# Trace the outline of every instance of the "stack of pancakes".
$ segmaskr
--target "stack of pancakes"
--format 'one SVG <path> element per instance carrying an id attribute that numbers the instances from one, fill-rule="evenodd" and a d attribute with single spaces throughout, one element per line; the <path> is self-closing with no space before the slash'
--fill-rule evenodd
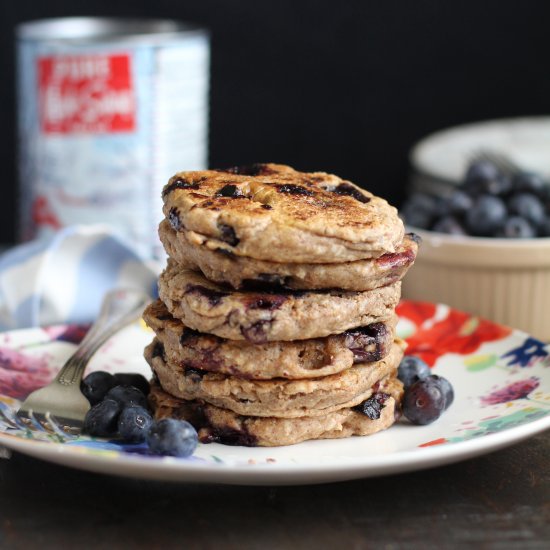
<path id="1" fill-rule="evenodd" d="M 417 242 L 406 234 L 395 209 L 384 200 L 336 176 L 324 173 L 301 173 L 283 165 L 261 164 L 246 167 L 176 174 L 163 189 L 164 218 L 158 231 L 169 258 L 159 281 L 159 299 L 145 311 L 145 320 L 157 335 L 144 353 L 155 374 L 150 400 L 157 418 L 168 416 L 188 420 L 198 429 L 201 441 L 217 441 L 229 444 L 269 446 L 294 444 L 309 439 L 332 438 L 370 434 L 390 426 L 395 421 L 403 391 L 395 375 L 405 347 L 395 335 L 395 308 L 400 298 L 401 279 L 416 258 Z"/>

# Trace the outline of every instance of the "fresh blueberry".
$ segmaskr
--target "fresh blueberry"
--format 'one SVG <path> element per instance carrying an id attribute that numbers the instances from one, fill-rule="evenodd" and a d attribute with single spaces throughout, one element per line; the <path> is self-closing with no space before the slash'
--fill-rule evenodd
<path id="1" fill-rule="evenodd" d="M 547 215 L 539 227 L 539 236 L 542 237 L 550 237 L 550 215 Z"/>
<path id="2" fill-rule="evenodd" d="M 449 200 L 447 196 L 443 196 L 439 197 L 436 197 L 435 207 L 433 213 L 433 219 L 432 223 L 437 220 L 443 217 L 450 215 L 449 204 Z"/>
<path id="3" fill-rule="evenodd" d="M 173 456 L 186 458 L 191 455 L 196 448 L 198 440 L 197 432 L 189 422 L 170 418 L 166 418 L 152 423 L 145 437 L 151 451 L 156 454 Z"/>
<path id="4" fill-rule="evenodd" d="M 499 194 L 503 179 L 503 175 L 495 164 L 487 160 L 479 160 L 470 164 L 465 175 L 463 182 L 463 188 L 469 195 L 476 196 L 484 193 Z"/>
<path id="5" fill-rule="evenodd" d="M 502 230 L 498 235 L 507 238 L 523 239 L 536 237 L 536 231 L 532 225 L 524 218 L 517 216 L 511 216 L 506 221 Z"/>
<path id="6" fill-rule="evenodd" d="M 137 387 L 119 385 L 112 388 L 106 395 L 105 399 L 111 399 L 119 403 L 121 407 L 139 406 L 147 408 L 147 400 L 144 394 Z"/>
<path id="7" fill-rule="evenodd" d="M 508 206 L 510 213 L 520 216 L 528 221 L 536 227 L 537 227 L 544 221 L 545 215 L 545 209 L 538 197 L 530 193 L 521 193 L 511 197 L 508 202 Z"/>
<path id="8" fill-rule="evenodd" d="M 438 200 L 429 195 L 421 193 L 414 193 L 405 203 L 401 211 L 402 216 L 407 224 L 416 227 L 424 229 L 428 229 L 437 215 Z"/>
<path id="9" fill-rule="evenodd" d="M 550 183 L 547 182 L 545 186 L 541 189 L 539 194 L 538 195 L 541 200 L 546 207 L 547 213 L 550 214 Z"/>
<path id="10" fill-rule="evenodd" d="M 145 408 L 137 406 L 131 406 L 123 409 L 118 419 L 118 431 L 121 438 L 125 441 L 139 443 L 145 441 L 146 434 L 153 421 L 150 413 Z"/>
<path id="11" fill-rule="evenodd" d="M 446 378 L 436 375 L 431 375 L 431 378 L 435 379 L 439 384 L 445 398 L 445 410 L 447 410 L 454 401 L 454 390 L 450 382 Z"/>
<path id="12" fill-rule="evenodd" d="M 406 389 L 418 380 L 423 379 L 429 376 L 431 371 L 427 363 L 417 356 L 410 355 L 404 357 L 399 366 L 397 376 L 399 380 L 403 383 Z"/>
<path id="13" fill-rule="evenodd" d="M 512 191 L 512 181 L 510 177 L 501 174 L 498 178 L 493 179 L 482 182 L 476 186 L 475 193 L 470 188 L 470 194 L 477 195 L 488 194 L 494 196 L 504 197 Z"/>
<path id="14" fill-rule="evenodd" d="M 501 173 L 498 167 L 492 162 L 488 160 L 482 159 L 470 163 L 464 178 L 465 181 L 484 181 L 489 179 L 493 179 L 499 176 Z"/>
<path id="15" fill-rule="evenodd" d="M 104 437 L 108 437 L 114 435 L 117 430 L 117 423 L 121 408 L 120 404 L 116 401 L 106 398 L 90 408 L 85 417 L 83 431 L 93 436 Z"/>
<path id="16" fill-rule="evenodd" d="M 455 189 L 451 194 L 446 200 L 448 210 L 448 214 L 460 217 L 465 215 L 468 210 L 473 206 L 473 201 L 472 197 L 460 189 Z"/>
<path id="17" fill-rule="evenodd" d="M 113 375 L 104 371 L 96 371 L 87 375 L 81 382 L 81 390 L 83 394 L 88 400 L 92 406 L 101 401 L 109 390 L 115 385 L 115 381 Z"/>
<path id="18" fill-rule="evenodd" d="M 140 390 L 144 395 L 148 395 L 150 390 L 149 382 L 143 375 L 136 373 L 116 373 L 113 377 L 116 385 L 120 385 L 133 386 Z"/>
<path id="19" fill-rule="evenodd" d="M 531 193 L 542 199 L 547 185 L 543 178 L 537 174 L 532 172 L 520 172 L 515 175 L 513 179 L 513 192 L 524 192 Z"/>
<path id="20" fill-rule="evenodd" d="M 512 190 L 512 181 L 511 177 L 505 175 L 501 175 L 501 177 L 487 186 L 487 193 L 500 196 L 501 197 L 507 196 Z"/>
<path id="21" fill-rule="evenodd" d="M 466 233 L 464 229 L 458 220 L 452 216 L 445 216 L 437 221 L 432 227 L 432 231 L 449 234 L 456 235 L 465 235 Z"/>
<path id="22" fill-rule="evenodd" d="M 504 203 L 500 198 L 489 195 L 482 195 L 477 199 L 472 207 L 466 214 L 466 226 L 470 233 L 477 236 L 493 236 L 499 231 L 504 224 L 507 214 L 507 209 Z"/>
<path id="23" fill-rule="evenodd" d="M 410 387 L 406 389 L 403 402 L 403 413 L 413 424 L 424 425 L 432 423 L 439 418 L 446 407 L 445 391 L 437 377 L 429 376 L 413 383 Z"/>

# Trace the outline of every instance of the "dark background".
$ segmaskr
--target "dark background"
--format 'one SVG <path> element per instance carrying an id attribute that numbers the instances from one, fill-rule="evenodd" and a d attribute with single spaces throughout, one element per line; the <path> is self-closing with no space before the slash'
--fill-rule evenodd
<path id="1" fill-rule="evenodd" d="M 302 170 L 316 169 L 333 172 L 350 179 L 399 205 L 405 195 L 407 175 L 407 152 L 416 141 L 432 131 L 460 123 L 489 118 L 548 113 L 550 100 L 550 2 L 546 0 L 362 0 L 320 1 L 308 0 L 153 0 L 90 0 L 82 3 L 71 0 L 0 0 L 0 54 L 1 66 L 0 105 L 0 162 L 3 178 L 0 206 L 0 242 L 8 243 L 15 239 L 16 164 L 15 149 L 14 27 L 19 22 L 38 18 L 77 15 L 149 16 L 193 20 L 210 28 L 213 37 L 211 102 L 210 165 L 219 166 L 262 161 L 286 162 Z"/>

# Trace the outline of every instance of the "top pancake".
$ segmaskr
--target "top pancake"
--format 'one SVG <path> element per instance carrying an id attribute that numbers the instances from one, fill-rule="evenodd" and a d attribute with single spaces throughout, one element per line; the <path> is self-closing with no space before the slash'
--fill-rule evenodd
<path id="1" fill-rule="evenodd" d="M 223 171 L 214 170 L 177 173 L 163 189 L 164 213 L 174 230 L 185 232 L 192 239 L 194 234 L 207 239 L 209 247 L 241 256 L 274 262 L 309 263 L 337 263 L 375 257 L 388 252 L 394 252 L 403 239 L 404 228 L 395 208 L 382 199 L 336 176 L 321 172 L 307 173 L 298 172 L 287 166 L 272 164 L 259 164 Z"/>

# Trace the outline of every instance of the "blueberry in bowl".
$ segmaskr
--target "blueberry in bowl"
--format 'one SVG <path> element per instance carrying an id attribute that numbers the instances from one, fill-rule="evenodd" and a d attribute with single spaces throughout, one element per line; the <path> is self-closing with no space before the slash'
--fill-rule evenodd
<path id="1" fill-rule="evenodd" d="M 545 181 L 543 177 L 535 173 L 519 170 L 512 173 L 505 171 L 496 164 L 486 159 L 472 161 L 468 167 L 462 181 L 446 195 L 436 196 L 421 192 L 413 193 L 404 204 L 401 210 L 402 217 L 408 225 L 421 229 L 450 234 L 502 238 L 523 238 L 550 237 L 550 182 Z M 506 226 L 510 219 L 515 230 L 505 231 Z"/>

